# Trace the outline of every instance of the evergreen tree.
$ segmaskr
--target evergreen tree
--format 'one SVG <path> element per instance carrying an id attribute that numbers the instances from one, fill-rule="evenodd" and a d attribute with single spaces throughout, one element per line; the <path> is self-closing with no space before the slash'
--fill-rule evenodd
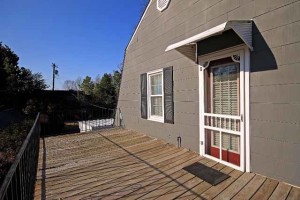
<path id="1" fill-rule="evenodd" d="M 116 94 L 115 89 L 113 83 L 112 75 L 110 74 L 105 73 L 98 84 L 96 86 L 94 95 L 99 103 L 99 104 L 110 107 L 114 107 L 116 103 Z"/>
<path id="2" fill-rule="evenodd" d="M 42 90 L 47 88 L 45 81 L 40 73 L 33 74 L 29 69 L 23 67 L 19 67 L 18 62 L 19 58 L 8 46 L 4 45 L 0 41 L 0 90 L 2 98 L 0 104 L 4 104 L 4 105 L 8 104 L 11 106 L 13 105 L 22 106 L 27 99 L 32 93 L 35 90 Z"/>
<path id="3" fill-rule="evenodd" d="M 93 93 L 94 88 L 94 84 L 91 77 L 90 76 L 86 76 L 84 80 L 82 82 L 81 87 L 80 87 L 83 92 L 87 95 L 92 95 Z"/>
<path id="4" fill-rule="evenodd" d="M 115 89 L 116 99 L 117 101 L 118 97 L 121 83 L 121 79 L 122 75 L 121 72 L 120 72 L 117 70 L 116 69 L 113 73 L 112 82 Z"/>
<path id="5" fill-rule="evenodd" d="M 17 80 L 18 66 L 19 57 L 6 45 L 2 45 L 1 41 L 0 43 L 0 90 L 6 90 L 7 85 L 10 81 L 14 81 Z M 10 83 L 13 84 L 15 83 Z"/>

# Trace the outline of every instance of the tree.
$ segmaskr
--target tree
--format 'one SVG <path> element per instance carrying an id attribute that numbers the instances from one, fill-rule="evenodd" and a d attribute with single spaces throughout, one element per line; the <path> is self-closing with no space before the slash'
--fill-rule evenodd
<path id="1" fill-rule="evenodd" d="M 121 62 L 121 63 L 117 65 L 117 69 L 122 75 L 124 64 L 124 62 Z"/>
<path id="2" fill-rule="evenodd" d="M 2 45 L 1 41 L 0 43 L 0 90 L 6 90 L 7 84 L 10 81 L 15 81 L 17 78 L 18 65 L 19 57 L 6 45 Z M 10 80 L 8 80 L 8 78 L 10 75 Z"/>
<path id="3" fill-rule="evenodd" d="M 31 70 L 23 67 L 18 66 L 19 57 L 7 46 L 3 46 L 0 41 L 0 71 L 1 71 L 0 75 L 1 79 L 0 80 L 0 86 L 1 90 L 5 90 L 8 93 L 16 95 L 19 93 L 30 93 L 37 89 L 42 90 L 47 88 L 45 81 L 40 73 L 33 74 Z"/>
<path id="4" fill-rule="evenodd" d="M 84 80 L 83 80 L 80 88 L 81 88 L 83 92 L 87 95 L 91 95 L 93 94 L 94 84 L 90 76 L 86 76 Z"/>
<path id="5" fill-rule="evenodd" d="M 113 85 L 115 90 L 116 98 L 117 99 L 118 97 L 121 83 L 121 79 L 122 75 L 121 72 L 120 72 L 117 70 L 116 69 L 113 73 L 112 82 Z"/>
<path id="6" fill-rule="evenodd" d="M 75 80 L 76 88 L 77 86 L 77 91 L 80 91 L 81 89 L 82 82 L 82 78 L 80 77 L 79 77 Z"/>
<path id="7" fill-rule="evenodd" d="M 24 103 L 34 90 L 42 90 L 47 88 L 45 81 L 40 73 L 33 74 L 31 70 L 23 67 L 19 67 L 18 62 L 19 58 L 7 45 L 3 45 L 0 41 L 0 89 L 2 98 L 0 99 L 0 103 L 12 105 L 12 103 L 19 106 Z"/>
<path id="8" fill-rule="evenodd" d="M 100 83 L 100 82 L 102 78 L 100 75 L 97 75 L 95 78 L 94 84 L 95 82 L 95 84 Z"/>
<path id="9" fill-rule="evenodd" d="M 34 89 L 43 90 L 47 89 L 48 88 L 48 84 L 47 86 L 46 82 L 41 73 L 35 73 L 34 75 L 33 73 L 32 79 L 33 77 L 33 82 L 34 86 L 33 84 Z"/>
<path id="10" fill-rule="evenodd" d="M 80 77 L 79 77 L 75 80 L 66 80 L 63 85 L 63 89 L 68 90 L 80 91 L 81 89 L 82 82 L 82 78 Z"/>
<path id="11" fill-rule="evenodd" d="M 87 98 L 79 92 L 77 94 L 77 99 L 85 103 L 88 101 L 91 103 L 108 107 L 115 107 L 117 104 L 118 96 L 120 88 L 122 73 L 122 69 L 123 65 L 122 63 L 118 65 L 118 70 L 114 70 L 113 73 L 105 73 L 102 77 L 99 75 L 95 76 L 94 82 L 90 76 L 86 76 L 83 80 L 79 77 L 74 81 L 70 80 L 66 80 L 63 87 L 68 90 L 73 89 L 71 90 L 76 90 L 76 85 L 80 85 L 80 88 L 76 91 L 82 90 L 85 95 L 89 95 L 89 97 Z"/>
<path id="12" fill-rule="evenodd" d="M 63 85 L 63 89 L 68 90 L 72 90 L 77 91 L 78 89 L 76 82 L 77 81 L 67 80 L 66 80 Z"/>
<path id="13" fill-rule="evenodd" d="M 102 105 L 110 107 L 114 107 L 116 104 L 116 95 L 115 88 L 114 88 L 112 75 L 110 74 L 105 73 L 101 79 L 101 81 L 95 85 L 94 96 L 96 97 L 97 101 L 98 104 L 102 104 Z"/>
<path id="14" fill-rule="evenodd" d="M 58 69 L 57 71 L 58 66 L 54 63 L 52 63 L 53 73 L 52 71 L 53 75 L 52 90 L 53 91 L 54 91 L 55 85 L 55 79 L 58 75 Z"/>

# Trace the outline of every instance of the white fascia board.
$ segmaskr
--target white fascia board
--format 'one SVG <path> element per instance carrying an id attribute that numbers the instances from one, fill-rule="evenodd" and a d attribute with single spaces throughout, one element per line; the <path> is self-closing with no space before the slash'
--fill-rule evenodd
<path id="1" fill-rule="evenodd" d="M 192 44 L 207 38 L 223 32 L 230 29 L 234 30 L 245 43 L 251 50 L 253 50 L 252 43 L 252 38 L 250 39 L 244 37 L 244 36 L 245 31 L 247 34 L 247 31 L 251 33 L 245 35 L 249 35 L 250 34 L 252 36 L 252 23 L 248 23 L 253 21 L 249 20 L 247 20 L 241 21 L 235 20 L 233 21 L 228 21 L 224 23 L 210 29 L 206 31 L 200 33 L 196 35 L 176 43 L 168 46 L 165 51 L 166 52 L 177 48 L 186 45 Z M 244 26 L 247 22 L 248 26 Z M 239 26 L 241 27 L 243 28 L 239 28 Z"/>
<path id="2" fill-rule="evenodd" d="M 223 32 L 226 26 L 227 22 L 224 23 L 206 31 L 202 32 L 201 33 L 184 40 L 181 41 L 171 45 L 167 47 L 166 52 L 177 48 L 182 46 L 197 42 L 198 41 L 202 40 L 218 33 Z"/>
<path id="3" fill-rule="evenodd" d="M 127 49 L 130 44 L 131 44 L 134 37 L 135 37 L 136 33 L 139 28 L 141 23 L 145 16 L 153 0 L 149 0 L 149 2 L 146 9 L 145 10 L 142 17 L 141 18 L 132 36 L 126 48 Z"/>

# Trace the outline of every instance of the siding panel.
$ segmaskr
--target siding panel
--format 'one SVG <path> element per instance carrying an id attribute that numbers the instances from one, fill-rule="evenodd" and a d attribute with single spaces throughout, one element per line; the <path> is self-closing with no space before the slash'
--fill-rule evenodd
<path id="1" fill-rule="evenodd" d="M 250 100 L 251 102 L 272 103 L 277 103 L 296 104 L 300 104 L 299 91 L 300 93 L 300 84 L 287 84 L 285 85 L 279 85 L 261 86 L 251 87 L 250 89 L 251 95 Z"/>
<path id="2" fill-rule="evenodd" d="M 122 111 L 126 128 L 134 129 L 177 145 L 177 137 L 181 136 L 183 146 L 199 153 L 199 103 L 198 66 L 189 59 L 176 51 L 164 52 L 165 48 L 169 45 L 209 29 L 228 20 L 247 19 L 253 18 L 255 24 L 253 39 L 254 50 L 251 54 L 250 95 L 251 108 L 251 167 L 252 171 L 284 180 L 290 183 L 299 184 L 299 173 L 294 175 L 299 168 L 300 158 L 292 152 L 299 151 L 299 141 L 300 69 L 300 1 L 293 0 L 171 0 L 169 8 L 162 12 L 156 11 L 156 1 L 154 0 L 140 25 L 140 27 L 131 43 L 127 48 L 119 101 L 118 105 Z M 139 113 L 140 103 L 139 78 L 140 74 L 150 71 L 163 68 L 170 66 L 174 66 L 174 99 L 175 125 L 154 122 L 140 118 Z M 281 152 L 278 147 L 285 150 Z"/>

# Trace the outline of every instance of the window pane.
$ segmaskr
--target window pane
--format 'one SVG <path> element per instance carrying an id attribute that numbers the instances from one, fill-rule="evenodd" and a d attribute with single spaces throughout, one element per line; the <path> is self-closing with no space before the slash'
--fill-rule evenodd
<path id="1" fill-rule="evenodd" d="M 226 133 L 223 133 L 222 136 L 222 148 L 226 149 L 227 150 L 236 151 L 234 152 L 239 152 L 239 136 Z"/>
<path id="2" fill-rule="evenodd" d="M 240 136 L 227 133 L 222 133 L 222 160 L 231 163 L 235 165 L 240 166 L 240 144 Z"/>
<path id="3" fill-rule="evenodd" d="M 214 146 L 219 147 L 220 145 L 220 141 L 219 134 L 220 136 L 219 132 L 215 131 L 211 131 L 213 132 L 213 142 L 212 142 Z"/>
<path id="4" fill-rule="evenodd" d="M 162 97 L 151 97 L 151 115 L 160 116 L 162 116 Z"/>
<path id="5" fill-rule="evenodd" d="M 205 144 L 206 142 L 205 150 L 205 154 L 212 156 L 216 158 L 220 158 L 220 136 L 219 132 L 218 132 L 211 130 L 205 129 Z"/>
<path id="6" fill-rule="evenodd" d="M 162 73 L 158 74 L 151 76 L 150 80 L 151 90 L 151 95 L 162 95 Z"/>
<path id="7" fill-rule="evenodd" d="M 162 95 L 162 88 L 160 84 L 160 86 L 156 85 L 158 86 L 151 86 L 151 95 Z"/>
<path id="8" fill-rule="evenodd" d="M 218 114 L 235 115 L 239 115 L 239 110 L 238 112 L 239 106 L 238 107 L 239 90 L 239 81 L 238 76 L 239 78 L 238 66 L 237 64 L 234 64 L 230 65 L 213 68 L 213 77 L 212 81 L 213 81 L 212 85 L 213 89 L 212 99 L 213 105 L 213 113 Z"/>

